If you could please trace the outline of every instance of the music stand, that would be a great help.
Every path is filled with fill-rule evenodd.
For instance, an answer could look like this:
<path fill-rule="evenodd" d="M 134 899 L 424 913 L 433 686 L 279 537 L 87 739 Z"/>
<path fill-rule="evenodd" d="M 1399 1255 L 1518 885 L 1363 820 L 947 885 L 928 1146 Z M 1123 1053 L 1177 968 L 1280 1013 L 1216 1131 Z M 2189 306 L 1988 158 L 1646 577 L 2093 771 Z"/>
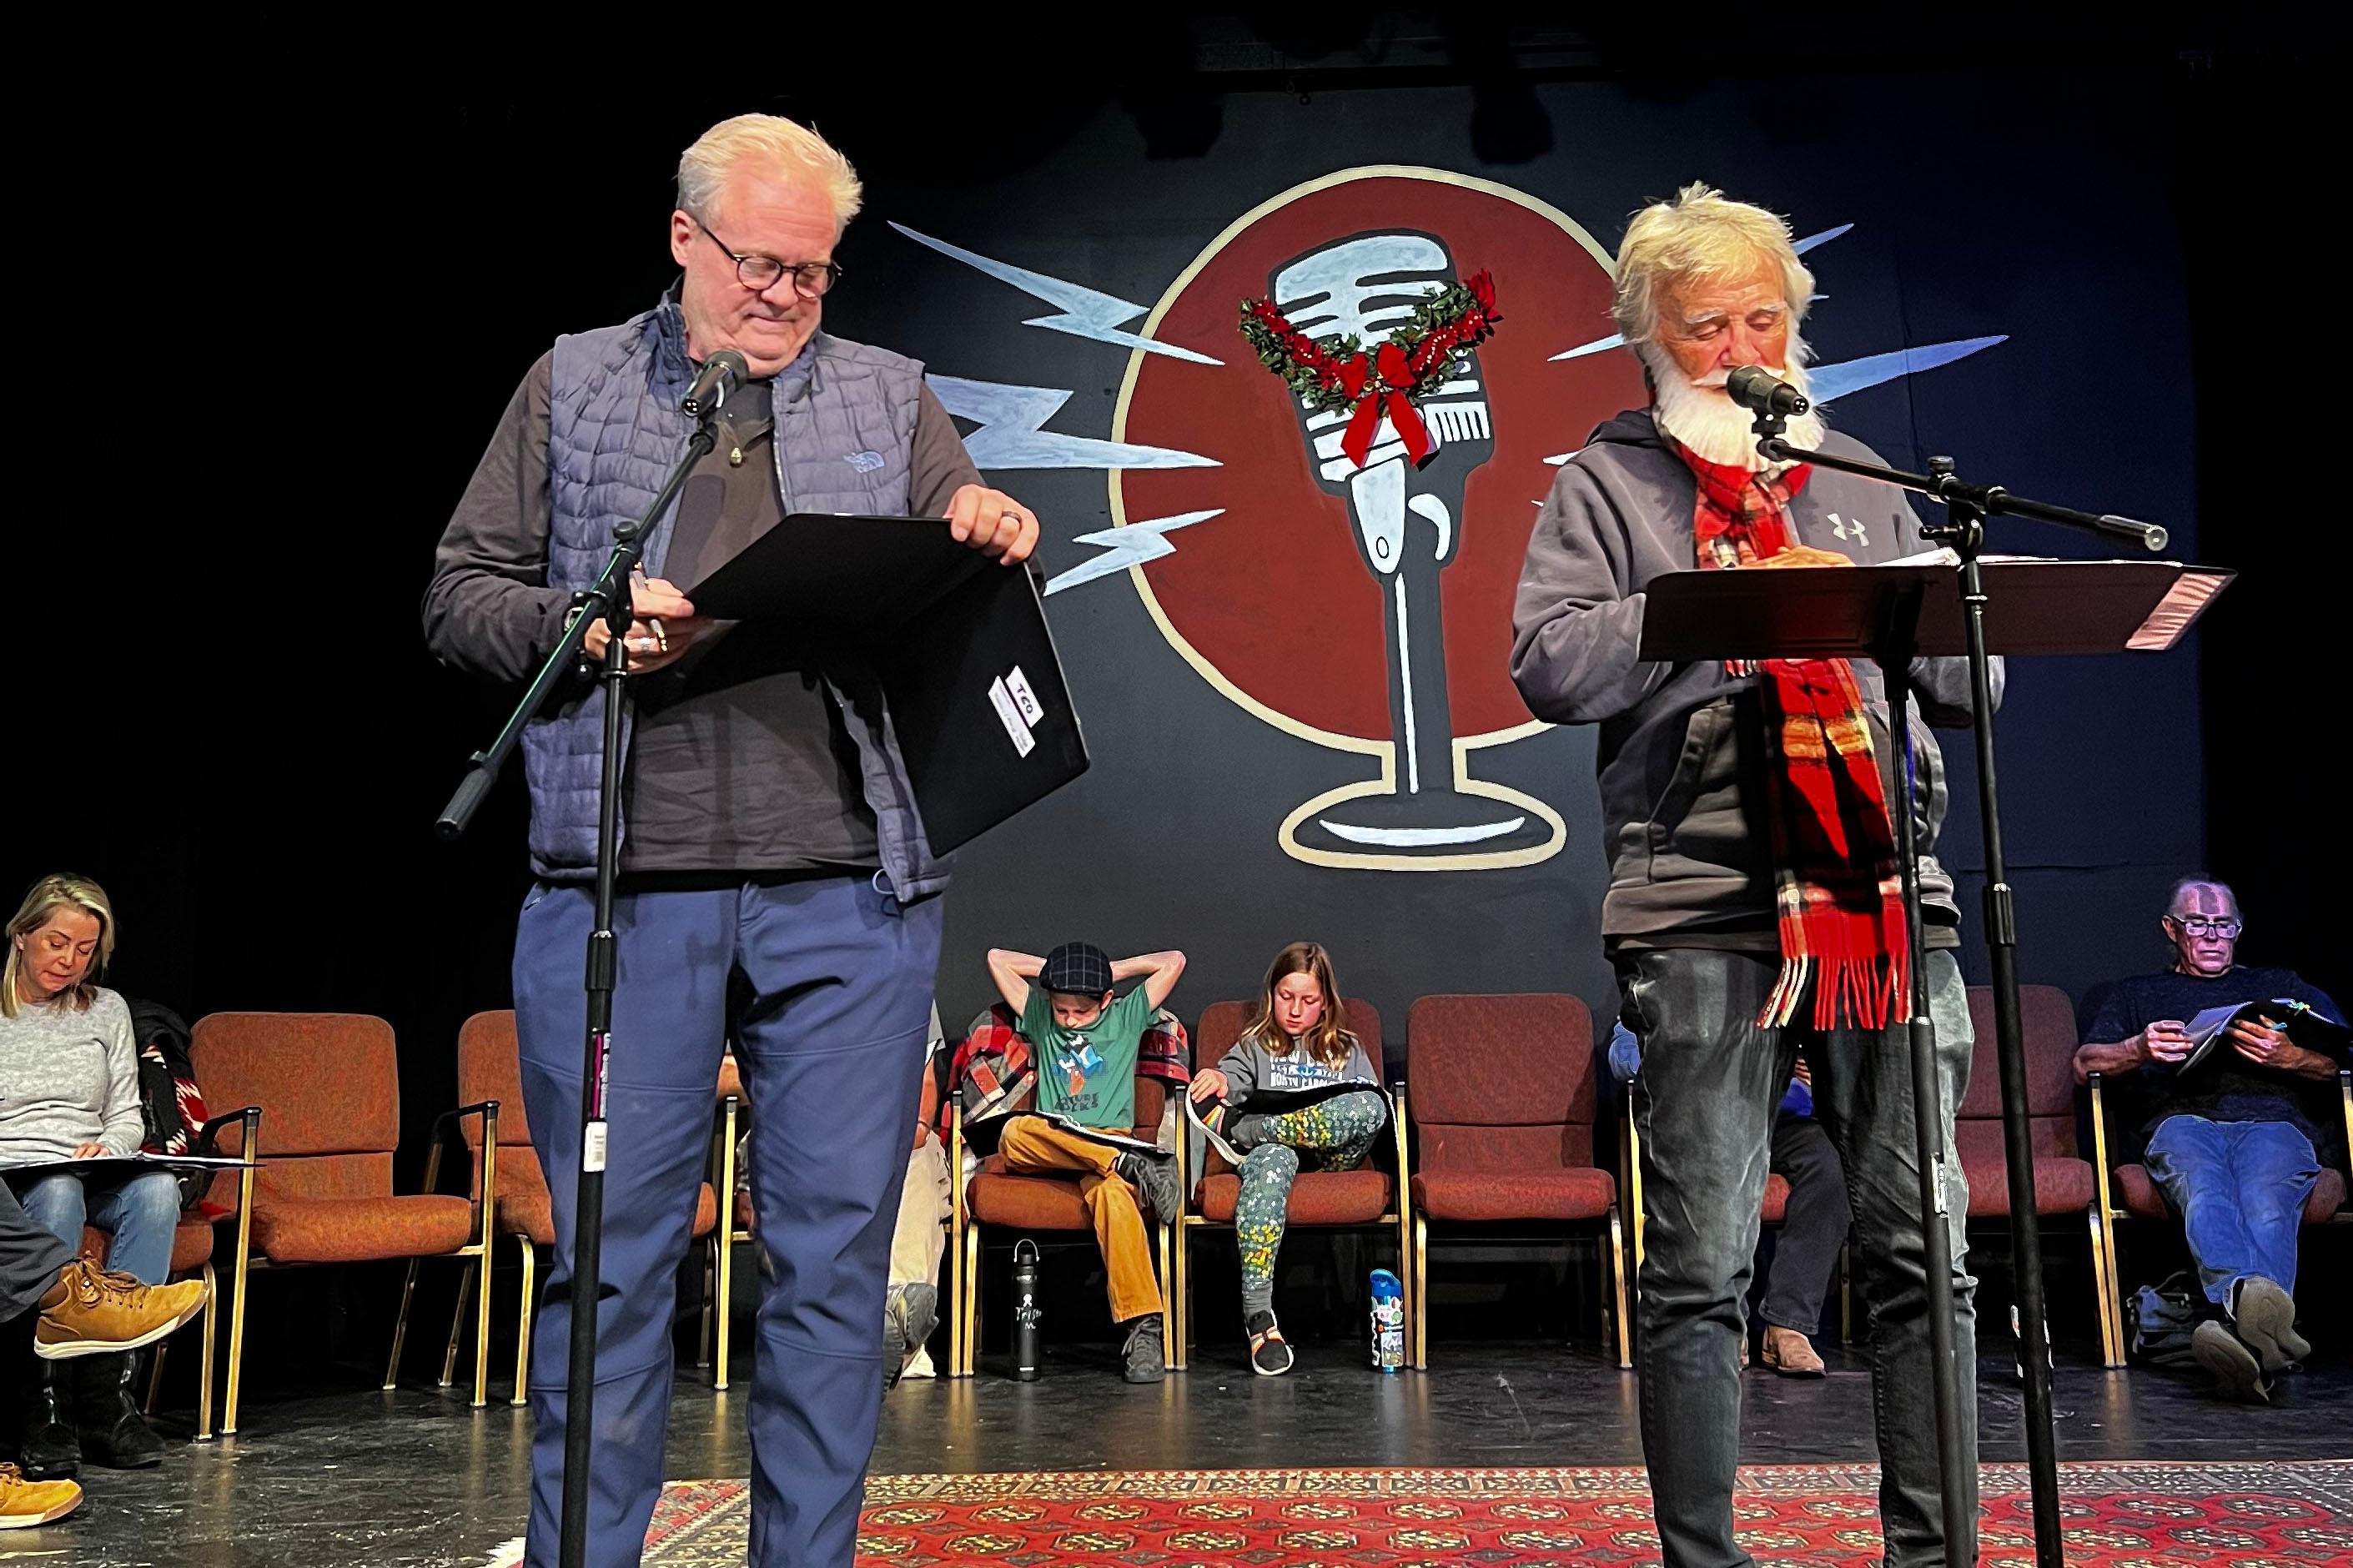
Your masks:
<path fill-rule="evenodd" d="M 1929 1289 L 1943 1518 L 1948 1543 L 1966 1541 L 1976 1523 L 1960 1510 L 1968 1482 L 1959 1430 L 1962 1392 L 1954 1353 L 1955 1329 L 1934 1026 L 1923 1001 L 1925 962 L 1911 749 L 1911 659 L 1921 656 L 1969 658 L 1987 865 L 1987 937 L 1992 963 L 2009 1186 L 2014 1220 L 2010 1228 L 2026 1387 L 2026 1431 L 2039 1563 L 2063 1563 L 2051 1414 L 2051 1364 L 2044 1313 L 2015 965 L 2015 928 L 2002 854 L 1991 737 L 1990 653 L 2041 655 L 2159 651 L 2175 644 L 2233 574 L 2156 561 L 1978 560 L 1982 514 L 1976 515 L 1951 562 L 1787 571 L 1694 571 L 1667 574 L 1649 583 L 1639 656 L 1646 661 L 1685 663 L 1732 659 L 1871 658 L 1883 668 L 1892 737 L 1899 741 L 1897 845 L 1911 960 L 1909 1036 L 1922 1222 Z M 1767 455 L 1812 460 L 1819 455 L 1782 446 L 1768 436 Z M 2137 539 L 2162 546 L 2163 531 L 2131 522 Z M 1867 478 L 1895 472 L 1855 464 Z M 1936 592 L 1949 579 L 1959 591 Z"/>

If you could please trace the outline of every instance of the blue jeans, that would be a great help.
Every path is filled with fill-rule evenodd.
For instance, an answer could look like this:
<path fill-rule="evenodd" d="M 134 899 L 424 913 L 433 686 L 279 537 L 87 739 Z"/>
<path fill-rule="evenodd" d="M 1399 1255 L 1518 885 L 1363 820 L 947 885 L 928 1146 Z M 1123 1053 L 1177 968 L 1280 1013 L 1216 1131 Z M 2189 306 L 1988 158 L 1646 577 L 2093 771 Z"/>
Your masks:
<path fill-rule="evenodd" d="M 2264 1278 L 2293 1293 L 2304 1207 L 2319 1174 L 2319 1163 L 2312 1143 L 2295 1126 L 2276 1121 L 2217 1122 L 2184 1113 L 2163 1121 L 2149 1140 L 2143 1163 L 2181 1221 L 2206 1296 L 2215 1305 L 2229 1308 L 2234 1285 L 2250 1277 Z"/>
<path fill-rule="evenodd" d="M 637 1564 L 661 1482 L 672 1375 L 676 1283 L 709 1153 L 722 1050 L 732 1038 L 753 1108 L 751 1172 L 765 1280 L 749 1423 L 753 1458 L 752 1563 L 765 1568 L 849 1568 L 883 1385 L 882 1323 L 890 1250 L 918 1097 L 941 935 L 941 900 L 902 906 L 859 876 L 627 893 L 616 900 L 617 965 L 607 1099 L 609 1157 L 605 1181 L 587 1561 L 600 1568 Z M 532 1362 L 533 1483 L 526 1561 L 535 1568 L 556 1563 L 563 1474 L 585 1020 L 582 978 L 593 900 L 584 886 L 539 886 L 519 920 L 513 973 L 525 1110 L 551 1192 L 556 1241 Z"/>
<path fill-rule="evenodd" d="M 162 1284 L 168 1276 L 173 1240 L 181 1210 L 181 1193 L 175 1178 L 166 1171 L 147 1171 L 110 1179 L 58 1174 L 28 1183 L 10 1182 L 28 1218 L 79 1254 L 86 1224 L 108 1233 L 107 1267 L 147 1284 Z"/>
<path fill-rule="evenodd" d="M 1641 1067 L 1634 1089 L 1647 1219 L 1640 1288 L 1640 1424 L 1666 1568 L 1738 1568 L 1754 1561 L 1735 1541 L 1731 1499 L 1738 1454 L 1744 1313 L 1778 1110 L 1802 1041 L 1811 1066 L 1817 1115 L 1841 1156 L 1852 1214 L 1856 1279 L 1867 1304 L 1875 1430 L 1882 1469 L 1879 1500 L 1889 1568 L 1975 1563 L 1977 1543 L 1943 1541 L 1929 1315 L 1907 1037 L 1901 1027 L 1876 1034 L 1761 1028 L 1754 1022 L 1779 972 L 1778 955 L 1680 948 L 1627 952 L 1618 958 L 1625 1020 L 1641 1040 Z M 1963 980 L 1951 952 L 1928 953 L 1925 988 L 1936 1032 L 1942 1112 L 1966 1473 L 1976 1476 L 1974 1280 L 1964 1270 L 1967 1193 L 1953 1144 L 1952 1116 L 1966 1089 L 1974 1040 Z M 1975 1518 L 1974 1494 L 1961 1511 Z"/>

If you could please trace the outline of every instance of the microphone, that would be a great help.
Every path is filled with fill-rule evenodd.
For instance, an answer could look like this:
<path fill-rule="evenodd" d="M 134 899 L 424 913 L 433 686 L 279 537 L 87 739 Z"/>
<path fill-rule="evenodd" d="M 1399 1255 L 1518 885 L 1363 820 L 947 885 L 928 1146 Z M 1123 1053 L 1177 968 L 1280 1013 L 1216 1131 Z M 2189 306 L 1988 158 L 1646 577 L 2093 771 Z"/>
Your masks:
<path fill-rule="evenodd" d="M 749 377 L 749 366 L 744 355 L 736 351 L 723 349 L 709 355 L 681 402 L 682 411 L 699 419 L 716 413 L 722 407 L 728 393 Z"/>
<path fill-rule="evenodd" d="M 1752 411 L 1785 417 L 1799 416 L 1809 412 L 1810 401 L 1795 387 L 1754 365 L 1744 365 L 1731 370 L 1725 389 L 1735 403 Z"/>

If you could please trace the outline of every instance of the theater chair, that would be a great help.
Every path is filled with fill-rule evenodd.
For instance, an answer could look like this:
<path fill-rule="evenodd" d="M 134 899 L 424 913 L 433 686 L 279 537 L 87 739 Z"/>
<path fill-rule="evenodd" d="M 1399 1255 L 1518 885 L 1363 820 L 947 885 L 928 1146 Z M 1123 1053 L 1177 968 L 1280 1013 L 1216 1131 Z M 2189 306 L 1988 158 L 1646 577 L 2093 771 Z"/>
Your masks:
<path fill-rule="evenodd" d="M 1390 1104 L 1390 1132 L 1363 1166 L 1350 1172 L 1302 1171 L 1295 1179 L 1286 1205 L 1290 1228 L 1372 1230 L 1393 1233 L 1398 1247 L 1407 1341 L 1411 1343 L 1420 1305 L 1412 1277 L 1412 1204 L 1405 1184 L 1409 1167 L 1406 1098 L 1393 1087 L 1383 1088 Z M 1175 1366 L 1181 1371 L 1188 1364 L 1193 1333 L 1190 1286 L 1192 1237 L 1206 1230 L 1231 1230 L 1240 1189 L 1239 1173 L 1212 1146 L 1198 1173 L 1179 1172 L 1188 1195 L 1176 1247 L 1178 1323 L 1171 1342 L 1176 1346 Z M 1228 1000 L 1211 1005 L 1202 1015 L 1193 1038 L 1193 1069 L 1213 1068 L 1248 1026 L 1256 1004 Z M 1341 1025 L 1356 1035 L 1386 1086 L 1388 1076 L 1379 1012 L 1361 997 L 1341 1000 Z M 1393 1170 L 1376 1163 L 1386 1152 Z"/>
<path fill-rule="evenodd" d="M 2120 1349 L 2126 1342 L 2122 1313 L 2120 1235 L 2115 1223 L 2132 1218 L 2179 1225 L 2149 1172 L 2138 1163 L 2109 1168 L 2109 1134 L 2103 1096 L 2105 1075 L 2094 1072 L 2088 1076 L 2100 1210 L 2110 1217 L 2112 1243 L 2108 1257 L 2109 1278 L 2105 1295 L 2112 1312 L 2111 1336 Z M 2348 1190 L 2353 1190 L 2353 1173 L 2324 1165 L 2304 1209 L 2304 1226 L 2353 1225 L 2353 1208 L 2347 1207 Z M 2340 1069 L 2337 1076 L 2348 1147 L 2353 1147 L 2353 1072 Z"/>
<path fill-rule="evenodd" d="M 207 1094 L 248 1108 L 220 1134 L 221 1152 L 251 1159 L 227 1194 L 237 1227 L 223 1435 L 237 1431 L 247 1280 L 259 1268 L 432 1258 L 481 1260 L 489 1257 L 496 1172 L 492 1159 L 479 1202 L 432 1194 L 394 1194 L 391 1172 L 399 1123 L 396 1053 L 392 1027 L 379 1017 L 332 1014 L 222 1013 L 201 1018 L 194 1028 L 190 1057 Z M 498 1116 L 496 1102 L 463 1106 L 436 1121 L 436 1135 L 448 1121 Z M 400 1334 L 397 1328 L 385 1387 L 397 1371 Z"/>
<path fill-rule="evenodd" d="M 960 1098 L 951 1086 L 948 1155 L 954 1190 L 948 1257 L 954 1301 L 950 1312 L 950 1377 L 974 1376 L 980 1327 L 980 1260 L 984 1227 L 1000 1227 L 1025 1232 L 1079 1232 L 1092 1239 L 1092 1222 L 1075 1175 L 1018 1175 L 1005 1171 L 1001 1155 L 989 1153 L 968 1183 L 963 1177 L 966 1144 Z M 1163 1299 L 1164 1365 L 1181 1370 L 1184 1321 L 1180 1248 L 1175 1246 L 1173 1226 L 1156 1224 L 1157 1275 Z M 1148 1142 L 1157 1141 L 1166 1102 L 1166 1082 L 1139 1073 L 1134 1079 L 1134 1120 L 1132 1136 Z M 1184 1141 L 1180 1135 L 1176 1154 L 1179 1191 L 1186 1187 Z"/>
<path fill-rule="evenodd" d="M 471 1168 L 471 1191 L 477 1203 L 487 1187 L 495 1190 L 491 1238 L 512 1237 L 522 1267 L 512 1405 L 527 1405 L 529 1351 L 536 1301 L 537 1250 L 554 1246 L 552 1205 L 548 1185 L 531 1139 L 523 1101 L 514 1012 L 503 1009 L 476 1014 L 460 1027 L 458 1055 L 459 1098 L 470 1105 L 488 1103 L 495 1114 L 460 1121 Z M 469 1296 L 478 1283 L 495 1279 L 486 1255 L 480 1272 L 470 1257 L 465 1266 L 438 1384 L 451 1387 Z M 485 1405 L 489 1285 L 477 1304 L 476 1377 L 472 1405 Z M 715 1226 L 715 1202 L 707 1183 L 699 1191 L 692 1237 L 704 1240 Z M 429 1192 L 438 1175 L 440 1144 L 437 1134 L 425 1181 Z M 417 1265 L 412 1260 L 401 1306 L 404 1325 Z M 403 1330 L 396 1327 L 396 1347 Z"/>
<path fill-rule="evenodd" d="M 2094 1298 L 2106 1366 L 2121 1367 L 2125 1361 L 2109 1228 L 2105 1220 L 2093 1165 L 2078 1154 L 2073 1060 L 2077 1045 L 2073 1005 L 2064 992 L 2048 985 L 2021 985 L 2020 1005 L 2037 1218 L 2084 1215 L 2088 1226 Z M 1968 993 L 1975 1041 L 1968 1090 L 1956 1114 L 1956 1142 L 1969 1191 L 1967 1218 L 1971 1221 L 1999 1218 L 2019 1223 L 2010 1197 L 2002 1116 L 2003 1105 L 1991 989 L 1972 985 Z"/>
<path fill-rule="evenodd" d="M 1427 1368 L 1429 1231 L 1430 1223 L 1493 1227 L 1529 1222 L 1590 1229 L 1611 1281 L 1619 1363 L 1631 1366 L 1623 1245 L 1616 1181 L 1593 1161 L 1598 1100 L 1590 1016 L 1582 1000 L 1567 994 L 1533 994 L 1497 995 L 1432 995 L 1416 1000 L 1409 1015 L 1407 1074 L 1412 1118 L 1420 1142 L 1411 1180 L 1413 1363 Z M 1603 1338 L 1610 1339 L 1611 1308 L 1604 1304 Z"/>
<path fill-rule="evenodd" d="M 212 1438 L 215 1359 L 213 1310 L 218 1293 L 212 1257 L 216 1239 L 214 1215 L 202 1205 L 183 1212 L 174 1232 L 167 1280 L 175 1281 L 193 1274 L 201 1276 L 207 1290 L 205 1303 L 194 1321 L 201 1357 L 195 1441 Z M 243 1122 L 246 1112 L 242 1110 L 206 1121 L 188 1151 L 195 1154 L 216 1153 L 221 1129 Z M 145 1405 L 146 1413 L 153 1415 L 162 1384 L 164 1365 L 170 1340 L 155 1343 Z M 111 1247 L 110 1234 L 86 1225 L 80 1252 L 105 1259 Z"/>

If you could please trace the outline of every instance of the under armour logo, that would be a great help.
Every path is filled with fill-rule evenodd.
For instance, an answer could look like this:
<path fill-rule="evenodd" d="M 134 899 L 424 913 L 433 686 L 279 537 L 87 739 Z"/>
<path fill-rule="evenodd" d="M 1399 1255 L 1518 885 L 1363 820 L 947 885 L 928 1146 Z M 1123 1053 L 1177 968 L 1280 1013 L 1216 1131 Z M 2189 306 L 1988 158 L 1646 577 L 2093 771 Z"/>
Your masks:
<path fill-rule="evenodd" d="M 886 459 L 879 452 L 866 450 L 849 455 L 846 459 L 854 469 L 861 474 L 873 472 L 884 467 Z"/>
<path fill-rule="evenodd" d="M 1842 542 L 1852 538 L 1858 547 L 1865 549 L 1870 548 L 1864 524 L 1861 521 L 1851 524 L 1842 520 L 1836 512 L 1829 514 L 1834 536 Z"/>

